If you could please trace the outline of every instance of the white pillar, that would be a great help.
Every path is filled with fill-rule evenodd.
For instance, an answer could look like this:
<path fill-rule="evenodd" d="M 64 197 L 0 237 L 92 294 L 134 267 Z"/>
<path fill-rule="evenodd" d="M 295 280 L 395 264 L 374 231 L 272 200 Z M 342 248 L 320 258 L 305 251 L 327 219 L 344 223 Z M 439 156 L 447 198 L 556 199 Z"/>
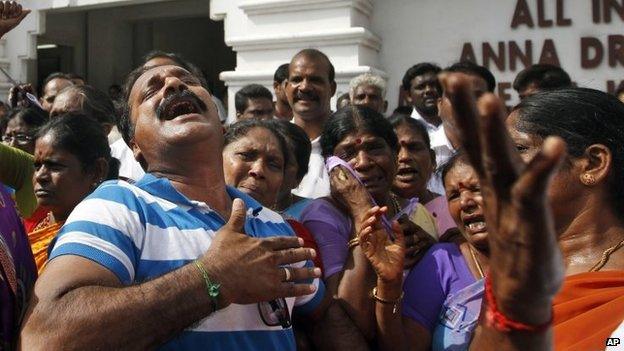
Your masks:
<path fill-rule="evenodd" d="M 373 72 L 385 76 L 385 72 L 379 70 L 379 54 L 381 43 L 379 37 L 370 30 L 373 5 L 371 0 L 211 0 L 211 19 L 225 21 L 225 42 L 237 53 L 237 65 L 234 71 L 222 72 L 220 77 L 228 87 L 229 111 L 229 121 L 235 119 L 234 95 L 242 86 L 252 83 L 262 84 L 272 90 L 273 73 L 278 66 L 289 61 L 295 53 L 304 48 L 317 48 L 328 55 L 336 69 L 337 95 L 348 91 L 348 83 L 353 77 L 366 72 Z"/>

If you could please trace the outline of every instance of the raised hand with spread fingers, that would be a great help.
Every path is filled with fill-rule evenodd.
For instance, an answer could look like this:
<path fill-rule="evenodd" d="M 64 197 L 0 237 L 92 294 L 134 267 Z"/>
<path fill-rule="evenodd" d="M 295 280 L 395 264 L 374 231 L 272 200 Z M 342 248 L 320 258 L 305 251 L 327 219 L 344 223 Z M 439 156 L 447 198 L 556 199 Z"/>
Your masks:
<path fill-rule="evenodd" d="M 4 36 L 7 33 L 18 25 L 31 11 L 27 9 L 23 9 L 22 5 L 19 4 L 15 1 L 0 1 L 0 37 Z"/>
<path fill-rule="evenodd" d="M 523 162 L 508 133 L 505 124 L 506 112 L 501 102 L 492 94 L 485 94 L 477 102 L 471 91 L 469 81 L 464 74 L 450 74 L 442 78 L 446 96 L 453 106 L 453 116 L 460 142 L 479 178 L 489 236 L 490 262 L 489 283 L 499 311 L 512 320 L 531 326 L 541 326 L 552 320 L 551 305 L 554 297 L 563 282 L 564 272 L 561 253 L 557 243 L 551 211 L 547 201 L 547 191 L 549 183 L 565 154 L 565 144 L 560 138 L 550 137 L 545 140 L 540 152 L 527 164 Z M 477 329 L 471 348 L 477 350 L 492 350 L 547 349 L 550 342 L 549 332 L 535 333 L 518 337 L 516 333 L 502 334 L 486 326 Z"/>

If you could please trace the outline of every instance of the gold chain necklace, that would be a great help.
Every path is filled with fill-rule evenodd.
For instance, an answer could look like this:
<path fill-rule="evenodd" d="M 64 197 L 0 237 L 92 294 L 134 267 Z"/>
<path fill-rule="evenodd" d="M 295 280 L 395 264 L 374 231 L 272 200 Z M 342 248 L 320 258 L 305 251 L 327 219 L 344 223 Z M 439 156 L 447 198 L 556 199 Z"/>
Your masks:
<path fill-rule="evenodd" d="M 609 259 L 611 254 L 618 250 L 622 247 L 624 246 L 624 239 L 617 244 L 607 249 L 603 252 L 601 260 L 594 265 L 589 271 L 590 272 L 594 272 L 598 271 L 605 266 Z"/>
<path fill-rule="evenodd" d="M 484 273 L 482 268 L 477 258 L 473 248 L 472 245 L 468 244 L 469 250 L 472 258 L 477 268 L 478 272 L 480 276 L 480 279 L 484 278 Z"/>

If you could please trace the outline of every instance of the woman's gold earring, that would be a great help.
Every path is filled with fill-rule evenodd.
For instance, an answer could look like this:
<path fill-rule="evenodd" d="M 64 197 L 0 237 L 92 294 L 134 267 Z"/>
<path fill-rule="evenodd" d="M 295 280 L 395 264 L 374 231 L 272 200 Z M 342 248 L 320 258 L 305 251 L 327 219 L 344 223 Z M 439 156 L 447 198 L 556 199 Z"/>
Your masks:
<path fill-rule="evenodd" d="M 585 185 L 587 186 L 591 186 L 595 185 L 596 181 L 595 177 L 593 175 L 586 173 L 585 173 L 581 175 L 581 182 Z"/>

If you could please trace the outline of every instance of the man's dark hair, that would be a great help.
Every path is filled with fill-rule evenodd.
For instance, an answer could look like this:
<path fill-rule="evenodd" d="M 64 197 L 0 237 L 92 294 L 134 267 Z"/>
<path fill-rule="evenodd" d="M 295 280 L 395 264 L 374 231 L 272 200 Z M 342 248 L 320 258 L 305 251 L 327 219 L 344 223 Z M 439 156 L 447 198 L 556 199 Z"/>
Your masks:
<path fill-rule="evenodd" d="M 279 84 L 283 83 L 287 78 L 288 80 L 289 70 L 289 63 L 285 63 L 281 65 L 276 69 L 276 70 L 273 78 L 274 82 L 278 82 Z"/>
<path fill-rule="evenodd" d="M 235 95 L 235 108 L 237 113 L 243 113 L 248 106 L 248 100 L 250 99 L 265 98 L 272 102 L 273 101 L 273 97 L 270 91 L 265 87 L 259 84 L 249 84 L 240 89 Z"/>
<path fill-rule="evenodd" d="M 265 122 L 274 126 L 278 132 L 282 135 L 291 149 L 292 149 L 298 166 L 296 176 L 298 181 L 301 181 L 308 172 L 309 160 L 311 153 L 311 143 L 308 136 L 302 128 L 291 122 L 278 119 L 271 120 L 266 120 Z"/>
<path fill-rule="evenodd" d="M 199 67 L 187 60 L 179 53 L 166 52 L 159 50 L 153 50 L 144 55 L 141 60 L 141 66 L 143 66 L 149 61 L 155 58 L 165 58 L 169 59 L 173 61 L 179 66 L 183 68 L 191 73 L 200 80 L 201 85 L 209 91 L 211 91 L 205 76 Z"/>
<path fill-rule="evenodd" d="M 151 68 L 146 68 L 141 65 L 128 74 L 123 87 L 123 93 L 122 110 L 118 120 L 117 125 L 119 131 L 127 145 L 129 145 L 134 135 L 134 126 L 130 118 L 132 111 L 130 105 L 128 102 L 132 88 L 138 79 L 140 77 Z"/>
<path fill-rule="evenodd" d="M 0 135 L 4 134 L 7 127 L 9 121 L 18 118 L 22 120 L 29 128 L 35 131 L 35 132 L 49 120 L 48 113 L 36 106 L 30 106 L 23 108 L 14 108 L 8 111 L 5 117 L 0 120 Z"/>
<path fill-rule="evenodd" d="M 37 137 L 42 137 L 49 134 L 53 135 L 53 140 L 54 146 L 70 153 L 76 157 L 81 163 L 83 170 L 88 170 L 95 166 L 95 162 L 101 158 L 107 160 L 109 167 L 107 179 L 117 179 L 119 167 L 119 162 L 111 156 L 107 137 L 100 125 L 97 121 L 83 114 L 73 113 L 67 113 L 51 120 L 38 131 Z"/>
<path fill-rule="evenodd" d="M 388 146 L 397 154 L 399 149 L 397 137 L 391 124 L 382 114 L 370 108 L 363 106 L 352 106 L 344 108 L 332 114 L 326 123 L 320 139 L 323 157 L 327 158 L 333 154 L 335 148 L 347 135 L 357 132 L 367 132 L 377 137 L 384 139 Z"/>
<path fill-rule="evenodd" d="M 293 56 L 291 63 L 297 58 L 303 56 L 310 59 L 317 60 L 322 60 L 327 64 L 328 68 L 328 76 L 329 82 L 335 82 L 335 69 L 328 56 L 319 50 L 310 48 L 307 49 L 303 49 Z"/>
<path fill-rule="evenodd" d="M 579 158 L 585 154 L 588 147 L 594 144 L 602 144 L 610 150 L 612 155 L 612 165 L 608 182 L 609 189 L 607 190 L 612 206 L 617 213 L 622 213 L 624 209 L 624 150 L 624 104 L 612 95 L 597 90 L 582 88 L 565 88 L 540 92 L 523 99 L 514 109 L 517 114 L 516 130 L 544 139 L 549 136 L 558 136 L 566 142 L 569 159 Z M 563 162 L 564 168 L 571 162 Z"/>
<path fill-rule="evenodd" d="M 58 95 L 71 92 L 75 92 L 82 97 L 80 114 L 81 113 L 93 118 L 102 125 L 107 124 L 115 124 L 117 119 L 115 106 L 109 96 L 105 93 L 91 86 L 87 85 L 79 86 L 74 85 L 64 88 Z"/>
<path fill-rule="evenodd" d="M 415 65 L 409 68 L 404 75 L 402 81 L 402 86 L 405 91 L 409 91 L 411 88 L 411 82 L 415 77 L 429 73 L 437 74 L 441 71 L 440 67 L 433 63 L 426 62 L 422 62 Z"/>
<path fill-rule="evenodd" d="M 493 92 L 496 87 L 496 81 L 494 76 L 489 69 L 483 66 L 478 65 L 470 61 L 462 61 L 445 68 L 445 71 L 450 72 L 458 72 L 470 75 L 477 76 L 481 77 L 486 82 L 487 86 L 489 92 Z"/>
<path fill-rule="evenodd" d="M 545 90 L 572 87 L 572 82 L 569 75 L 561 68 L 557 66 L 549 64 L 535 64 L 519 72 L 513 83 L 513 88 L 519 92 L 525 90 L 530 85 L 534 83 L 539 90 Z"/>
<path fill-rule="evenodd" d="M 253 128 L 263 128 L 271 132 L 277 139 L 282 152 L 284 163 L 284 171 L 289 160 L 288 149 L 288 145 L 285 138 L 278 130 L 275 125 L 267 120 L 249 119 L 238 121 L 230 126 L 224 136 L 224 147 L 246 136 Z"/>

